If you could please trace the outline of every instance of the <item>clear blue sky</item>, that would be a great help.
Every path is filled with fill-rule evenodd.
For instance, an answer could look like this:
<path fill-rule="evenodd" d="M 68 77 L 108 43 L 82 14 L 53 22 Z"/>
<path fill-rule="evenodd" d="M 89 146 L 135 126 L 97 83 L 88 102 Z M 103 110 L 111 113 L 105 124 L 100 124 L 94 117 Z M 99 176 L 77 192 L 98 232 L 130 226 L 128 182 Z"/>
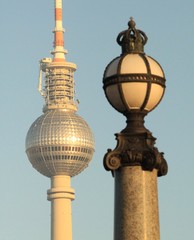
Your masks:
<path fill-rule="evenodd" d="M 128 19 L 133 16 L 139 29 L 145 31 L 149 39 L 144 51 L 160 62 L 166 74 L 167 88 L 163 101 L 146 119 L 146 125 L 157 139 L 157 147 L 164 153 L 169 166 L 169 172 L 167 176 L 158 179 L 161 235 L 161 240 L 194 240 L 194 139 L 194 33 L 194 0 L 165 0 L 161 1 L 151 0 L 121 0 L 75 1 L 64 0 L 63 5 L 65 36 L 65 47 L 69 52 L 67 59 L 77 64 L 78 68 L 75 75 L 77 96 L 80 102 L 79 113 L 89 124 L 93 130 L 96 141 L 96 151 L 92 162 L 87 170 L 72 180 L 72 184 L 76 192 L 76 198 L 73 204 L 73 240 L 86 240 L 113 239 L 113 224 L 114 180 L 110 173 L 103 169 L 102 161 L 107 148 L 114 148 L 116 144 L 113 133 L 120 132 L 125 126 L 125 118 L 111 107 L 105 98 L 102 88 L 102 77 L 105 66 L 115 57 L 120 55 L 120 49 L 115 40 L 119 32 L 127 28 Z M 50 180 L 41 175 L 33 169 L 27 159 L 25 152 L 25 136 L 32 122 L 42 114 L 43 100 L 37 90 L 39 67 L 38 61 L 44 57 L 49 57 L 52 49 L 54 23 L 53 18 L 53 1 L 39 0 L 30 1 L 18 0 L 16 1 L 0 1 L 1 57 L 1 74 L 0 97 L 1 120 L 0 129 L 0 159 L 1 163 L 0 186 L 0 240 L 32 240 L 37 239 L 46 240 L 50 239 L 50 204 L 46 199 L 46 192 L 50 185 Z"/>

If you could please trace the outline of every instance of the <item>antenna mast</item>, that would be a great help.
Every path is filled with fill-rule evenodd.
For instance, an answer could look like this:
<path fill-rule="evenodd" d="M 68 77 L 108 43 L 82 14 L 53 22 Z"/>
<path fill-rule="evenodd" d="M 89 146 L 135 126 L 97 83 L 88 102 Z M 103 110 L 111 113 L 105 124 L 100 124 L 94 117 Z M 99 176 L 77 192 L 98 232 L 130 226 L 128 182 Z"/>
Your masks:
<path fill-rule="evenodd" d="M 65 54 L 67 54 L 67 52 L 64 48 L 64 31 L 65 31 L 62 24 L 62 0 L 55 0 L 55 29 L 53 30 L 54 36 L 54 50 L 52 51 L 53 57 L 53 62 L 64 62 L 65 60 Z"/>

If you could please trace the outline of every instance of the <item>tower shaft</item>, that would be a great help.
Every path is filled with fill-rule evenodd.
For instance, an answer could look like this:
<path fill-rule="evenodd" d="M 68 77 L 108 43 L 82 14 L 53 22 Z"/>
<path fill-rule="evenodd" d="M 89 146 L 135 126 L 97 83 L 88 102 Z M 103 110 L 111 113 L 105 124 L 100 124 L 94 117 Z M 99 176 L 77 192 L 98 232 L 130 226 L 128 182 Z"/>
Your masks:
<path fill-rule="evenodd" d="M 74 200 L 74 191 L 70 186 L 70 176 L 59 175 L 51 178 L 51 189 L 47 191 L 48 195 L 48 200 L 51 201 L 51 240 L 72 240 L 72 218 L 71 201 Z"/>

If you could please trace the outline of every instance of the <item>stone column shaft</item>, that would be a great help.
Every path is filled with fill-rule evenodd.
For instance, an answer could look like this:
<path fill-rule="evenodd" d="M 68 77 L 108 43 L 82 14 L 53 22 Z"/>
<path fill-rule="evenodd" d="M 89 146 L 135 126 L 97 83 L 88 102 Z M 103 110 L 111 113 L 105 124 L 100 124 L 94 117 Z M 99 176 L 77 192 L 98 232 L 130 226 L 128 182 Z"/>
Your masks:
<path fill-rule="evenodd" d="M 157 180 L 157 170 L 155 169 L 152 171 L 143 171 L 141 166 L 126 166 L 118 169 L 114 171 L 115 183 L 115 197 L 114 236 L 114 240 L 160 240 L 159 231 L 158 201 Z"/>

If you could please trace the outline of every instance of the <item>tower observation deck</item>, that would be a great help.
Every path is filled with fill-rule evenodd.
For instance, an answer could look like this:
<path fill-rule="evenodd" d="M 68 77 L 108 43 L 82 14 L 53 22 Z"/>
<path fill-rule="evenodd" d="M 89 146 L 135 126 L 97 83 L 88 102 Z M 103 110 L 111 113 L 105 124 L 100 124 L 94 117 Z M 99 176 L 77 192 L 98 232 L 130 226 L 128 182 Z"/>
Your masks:
<path fill-rule="evenodd" d="M 67 52 L 64 48 L 64 30 L 62 24 L 62 0 L 54 0 L 55 6 L 55 27 L 53 31 L 54 35 L 54 45 L 52 53 L 53 58 L 43 58 L 40 62 L 40 70 L 38 90 L 45 100 L 45 104 L 43 108 L 43 113 L 39 118 L 35 120 L 28 131 L 26 138 L 26 151 L 28 158 L 32 165 L 37 171 L 51 179 L 51 188 L 48 192 L 48 198 L 51 202 L 51 240 L 72 240 L 71 225 L 71 206 L 70 202 L 74 199 L 74 191 L 70 186 L 70 178 L 82 172 L 88 165 L 92 158 L 94 151 L 94 139 L 92 131 L 84 119 L 77 114 L 78 105 L 75 100 L 74 75 L 76 68 L 76 64 L 66 61 L 66 56 Z M 59 217 L 62 213 L 63 217 Z"/>

